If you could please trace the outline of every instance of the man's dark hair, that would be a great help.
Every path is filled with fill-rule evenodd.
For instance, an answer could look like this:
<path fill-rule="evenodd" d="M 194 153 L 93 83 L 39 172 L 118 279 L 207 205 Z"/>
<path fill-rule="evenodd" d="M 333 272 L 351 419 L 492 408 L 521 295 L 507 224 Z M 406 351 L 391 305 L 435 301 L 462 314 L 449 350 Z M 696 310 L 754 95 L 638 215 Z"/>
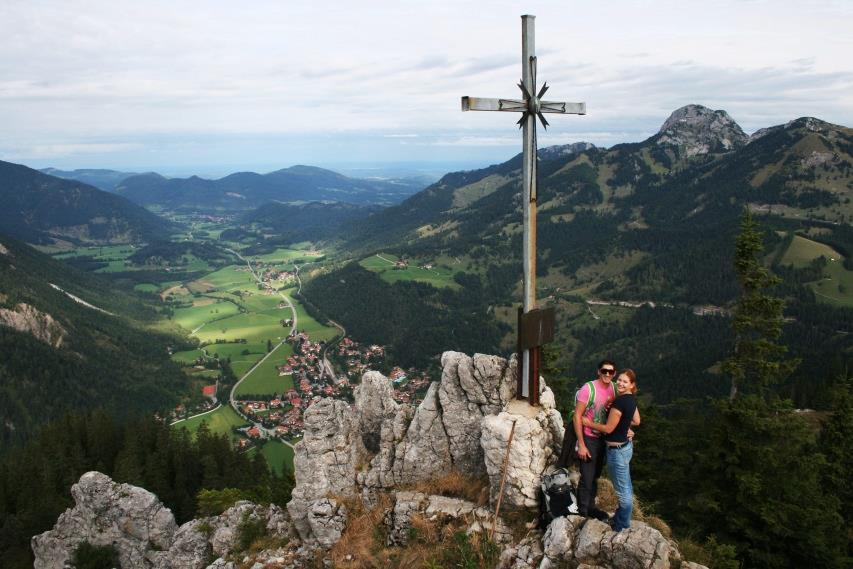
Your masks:
<path fill-rule="evenodd" d="M 603 359 L 598 365 L 596 369 L 600 369 L 605 365 L 612 365 L 615 371 L 616 366 L 615 362 L 609 359 Z"/>

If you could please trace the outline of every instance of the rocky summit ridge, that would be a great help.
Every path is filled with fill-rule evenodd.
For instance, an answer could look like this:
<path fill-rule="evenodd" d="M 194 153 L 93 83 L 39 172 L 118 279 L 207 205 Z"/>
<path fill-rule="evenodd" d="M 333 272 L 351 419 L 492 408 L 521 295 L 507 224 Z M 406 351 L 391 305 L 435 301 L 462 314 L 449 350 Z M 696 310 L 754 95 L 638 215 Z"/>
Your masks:
<path fill-rule="evenodd" d="M 367 508 L 383 510 L 376 523 L 387 547 L 408 547 L 416 520 L 454 524 L 468 534 L 490 535 L 501 551 L 496 566 L 501 569 L 544 569 L 564 567 L 660 569 L 671 568 L 695 569 L 701 566 L 683 560 L 676 544 L 651 526 L 636 520 L 629 530 L 617 533 L 601 522 L 576 516 L 555 519 L 544 532 L 529 525 L 517 531 L 507 517 L 494 515 L 505 467 L 505 481 L 501 512 L 520 512 L 525 519 L 534 519 L 540 476 L 554 466 L 562 443 L 563 423 L 550 389 L 541 381 L 539 408 L 515 399 L 517 360 L 447 351 L 442 357 L 442 379 L 432 384 L 418 407 L 393 401 L 391 380 L 377 372 L 367 372 L 356 389 L 354 404 L 324 398 L 306 411 L 304 439 L 296 445 L 295 466 L 296 486 L 286 510 L 239 502 L 220 515 L 190 521 L 178 527 L 171 512 L 148 490 L 117 483 L 97 472 L 85 473 L 71 491 L 76 505 L 61 515 L 53 529 L 32 538 L 36 569 L 63 569 L 80 542 L 115 547 L 123 568 L 178 569 L 294 568 L 311 566 L 346 536 L 355 512 Z M 417 485 L 451 473 L 488 480 L 489 505 L 430 493 Z M 263 528 L 271 546 L 250 554 L 238 550 L 240 527 L 249 520 Z M 359 567 L 358 551 L 347 552 L 347 567 Z"/>
<path fill-rule="evenodd" d="M 675 110 L 663 124 L 658 133 L 653 138 L 656 144 L 683 148 L 687 157 L 716 152 L 726 152 L 745 146 L 750 139 L 725 110 L 713 110 L 701 105 L 691 104 Z"/>

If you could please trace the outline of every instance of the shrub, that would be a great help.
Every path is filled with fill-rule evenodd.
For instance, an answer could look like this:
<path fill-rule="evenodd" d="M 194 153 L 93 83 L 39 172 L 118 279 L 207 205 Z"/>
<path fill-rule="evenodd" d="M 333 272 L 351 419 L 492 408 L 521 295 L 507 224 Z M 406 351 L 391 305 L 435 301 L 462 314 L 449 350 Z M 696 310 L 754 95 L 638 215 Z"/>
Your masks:
<path fill-rule="evenodd" d="M 221 490 L 201 490 L 197 495 L 197 514 L 201 516 L 210 516 L 219 515 L 232 506 L 239 500 L 244 499 L 244 495 L 241 490 L 233 488 L 225 488 Z"/>
<path fill-rule="evenodd" d="M 110 545 L 99 546 L 93 545 L 87 541 L 83 541 L 78 544 L 74 551 L 72 558 L 72 565 L 77 569 L 108 569 L 121 568 L 118 553 L 114 546 Z"/>
<path fill-rule="evenodd" d="M 245 512 L 237 529 L 237 535 L 236 546 L 238 551 L 247 551 L 254 542 L 266 536 L 266 523 L 263 518 L 253 517 L 249 512 Z"/>

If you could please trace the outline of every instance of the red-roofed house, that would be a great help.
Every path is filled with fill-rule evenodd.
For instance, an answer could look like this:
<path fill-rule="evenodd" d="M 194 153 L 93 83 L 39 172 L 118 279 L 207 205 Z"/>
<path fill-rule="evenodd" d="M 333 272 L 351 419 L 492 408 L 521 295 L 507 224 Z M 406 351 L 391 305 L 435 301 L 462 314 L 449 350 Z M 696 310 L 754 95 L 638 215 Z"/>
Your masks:
<path fill-rule="evenodd" d="M 202 390 L 203 396 L 211 398 L 215 397 L 216 393 L 216 386 L 215 384 L 213 385 L 209 385 L 203 386 Z"/>

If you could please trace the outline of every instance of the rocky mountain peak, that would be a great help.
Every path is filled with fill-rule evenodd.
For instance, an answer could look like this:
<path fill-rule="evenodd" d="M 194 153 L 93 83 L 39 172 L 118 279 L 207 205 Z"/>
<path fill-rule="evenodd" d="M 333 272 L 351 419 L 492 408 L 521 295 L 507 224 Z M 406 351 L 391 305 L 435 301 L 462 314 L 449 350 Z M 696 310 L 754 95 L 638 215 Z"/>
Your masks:
<path fill-rule="evenodd" d="M 725 110 L 713 110 L 703 106 L 691 104 L 675 110 L 664 123 L 655 138 L 655 142 L 660 145 L 670 145 L 683 147 L 688 157 L 713 152 L 726 152 L 743 146 L 748 142 L 749 138 Z"/>
<path fill-rule="evenodd" d="M 596 148 L 594 144 L 587 142 L 577 142 L 568 144 L 549 146 L 538 150 L 538 157 L 541 159 L 548 159 L 560 157 L 565 157 L 582 152 L 594 149 Z"/>

